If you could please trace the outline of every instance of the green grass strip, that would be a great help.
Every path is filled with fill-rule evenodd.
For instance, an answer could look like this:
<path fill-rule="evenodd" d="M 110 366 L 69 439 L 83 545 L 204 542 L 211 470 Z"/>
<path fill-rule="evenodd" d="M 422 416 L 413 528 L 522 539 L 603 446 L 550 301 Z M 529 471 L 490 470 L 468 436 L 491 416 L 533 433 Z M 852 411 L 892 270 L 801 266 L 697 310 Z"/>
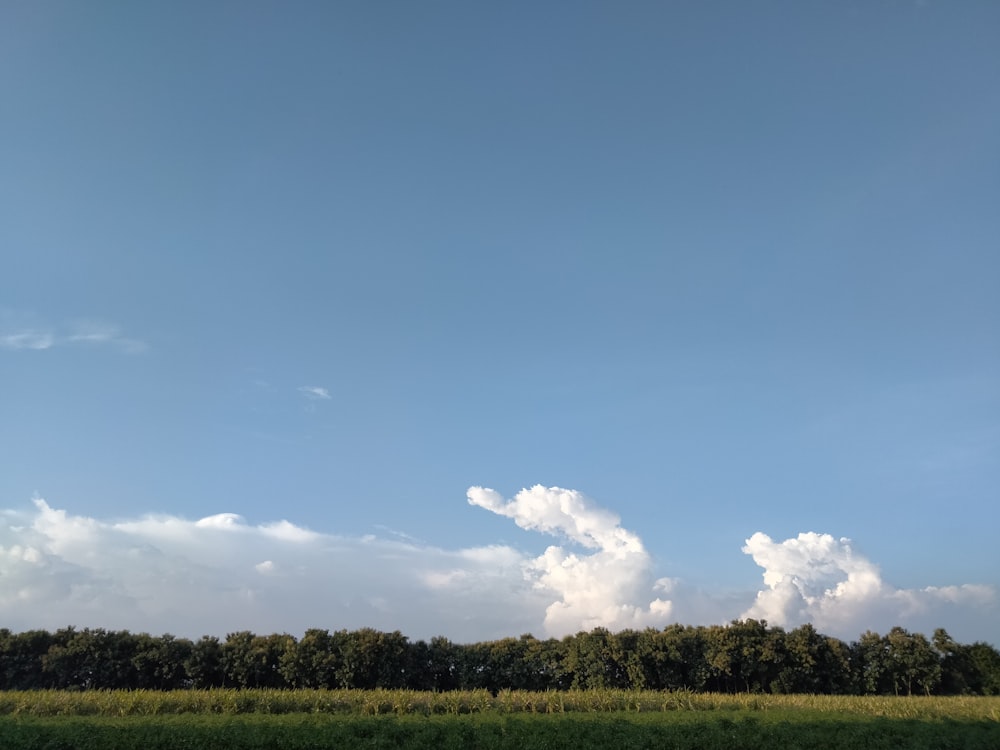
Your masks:
<path fill-rule="evenodd" d="M 996 750 L 1000 745 L 1000 724 L 994 721 L 922 720 L 834 714 L 803 710 L 763 712 L 739 711 L 709 713 L 700 712 L 573 714 L 502 714 L 372 716 L 299 714 L 190 715 L 130 717 L 68 717 L 0 716 L 0 746 L 6 750 L 328 750 L 347 748 L 432 748 L 436 750 L 581 750 L 614 748 L 624 750 L 772 750 L 778 748 L 829 750 Z"/>

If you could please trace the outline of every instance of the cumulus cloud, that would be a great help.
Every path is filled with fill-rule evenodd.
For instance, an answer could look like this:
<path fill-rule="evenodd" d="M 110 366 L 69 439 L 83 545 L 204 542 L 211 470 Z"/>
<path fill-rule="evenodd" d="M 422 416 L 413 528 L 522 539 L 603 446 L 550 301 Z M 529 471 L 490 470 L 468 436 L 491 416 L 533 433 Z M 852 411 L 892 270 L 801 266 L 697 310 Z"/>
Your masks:
<path fill-rule="evenodd" d="M 356 537 L 313 531 L 286 520 L 252 523 L 238 513 L 220 512 L 193 520 L 167 514 L 109 521 L 73 514 L 39 499 L 28 509 L 0 511 L 0 611 L 5 626 L 17 630 L 75 625 L 196 636 L 243 630 L 299 633 L 310 627 L 399 629 L 413 638 L 443 635 L 459 641 L 485 640 L 528 632 L 554 637 L 603 625 L 610 629 L 659 627 L 673 621 L 699 625 L 752 616 L 783 627 L 811 621 L 820 631 L 850 640 L 868 628 L 884 631 L 894 624 L 925 632 L 942 625 L 958 638 L 996 640 L 997 594 L 991 587 L 971 585 L 900 589 L 885 582 L 877 566 L 855 550 L 849 540 L 810 533 L 777 543 L 761 532 L 749 537 L 744 550 L 764 571 L 764 589 L 735 595 L 693 590 L 678 578 L 655 578 L 653 562 L 637 533 L 622 527 L 619 517 L 574 490 L 534 486 L 507 500 L 492 489 L 469 488 L 468 503 L 510 519 L 524 530 L 558 538 L 539 556 L 502 544 L 443 549 L 403 535 Z"/>
<path fill-rule="evenodd" d="M 509 502 L 489 488 L 471 487 L 467 494 L 469 503 L 514 520 L 519 527 L 565 538 L 592 551 L 588 554 L 579 554 L 557 545 L 549 546 L 542 555 L 524 563 L 525 575 L 535 588 L 554 593 L 558 598 L 547 606 L 543 625 L 547 634 L 555 635 L 602 626 L 612 629 L 666 625 L 671 615 L 671 601 L 658 597 L 649 597 L 654 588 L 666 589 L 667 581 L 652 582 L 652 560 L 637 535 L 621 526 L 619 516 L 596 505 L 578 491 L 537 485 L 521 491 Z"/>
<path fill-rule="evenodd" d="M 763 619 L 774 625 L 793 626 L 809 622 L 822 632 L 847 636 L 856 635 L 866 629 L 887 629 L 895 624 L 926 631 L 941 624 L 942 611 L 954 607 L 978 610 L 984 615 L 996 608 L 996 591 L 990 586 L 967 584 L 958 586 L 899 589 L 883 580 L 879 567 L 854 549 L 851 540 L 810 532 L 776 543 L 766 534 L 758 532 L 747 539 L 743 550 L 762 568 L 765 588 L 759 591 L 753 604 L 742 616 Z"/>

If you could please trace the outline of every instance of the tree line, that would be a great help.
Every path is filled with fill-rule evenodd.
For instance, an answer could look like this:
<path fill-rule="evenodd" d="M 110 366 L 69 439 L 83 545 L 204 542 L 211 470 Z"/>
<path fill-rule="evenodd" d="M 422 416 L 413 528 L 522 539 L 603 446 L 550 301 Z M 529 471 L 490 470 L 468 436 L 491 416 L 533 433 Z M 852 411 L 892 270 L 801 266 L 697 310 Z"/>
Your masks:
<path fill-rule="evenodd" d="M 726 625 L 698 626 L 671 625 L 663 629 L 626 630 L 615 633 L 599 628 L 558 639 L 538 639 L 530 635 L 461 645 L 442 637 L 411 641 L 398 631 L 309 629 L 300 639 L 287 634 L 258 635 L 248 631 L 233 632 L 224 639 L 205 635 L 198 640 L 101 629 L 34 630 L 16 633 L 0 628 L 0 690 L 62 689 L 311 688 L 450 690 L 553 690 L 610 688 L 734 693 L 741 692 L 888 695 L 1000 694 L 1000 652 L 988 643 L 959 644 L 943 629 L 936 630 L 931 639 L 896 626 L 883 636 L 869 630 L 851 643 L 821 634 L 808 624 L 788 631 L 751 618 Z"/>

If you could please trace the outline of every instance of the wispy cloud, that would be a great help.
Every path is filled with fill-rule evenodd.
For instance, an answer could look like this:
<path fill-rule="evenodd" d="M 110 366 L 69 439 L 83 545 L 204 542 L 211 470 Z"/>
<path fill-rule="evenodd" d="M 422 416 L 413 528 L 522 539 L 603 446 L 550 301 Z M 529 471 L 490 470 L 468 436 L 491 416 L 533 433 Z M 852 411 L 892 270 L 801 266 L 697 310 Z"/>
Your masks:
<path fill-rule="evenodd" d="M 693 590 L 677 579 L 654 578 L 652 561 L 639 536 L 621 526 L 618 516 L 576 491 L 534 486 L 507 500 L 492 490 L 473 486 L 467 493 L 470 504 L 512 519 L 521 528 L 561 539 L 538 557 L 504 544 L 444 549 L 408 538 L 354 537 L 312 531 L 285 520 L 254 525 L 235 513 L 219 513 L 195 521 L 162 514 L 115 522 L 74 515 L 38 499 L 29 510 L 0 511 L 0 607 L 7 627 L 22 629 L 75 625 L 166 632 L 194 636 L 250 629 L 260 632 L 298 632 L 336 622 L 336 627 L 398 629 L 415 638 L 442 635 L 464 642 L 525 633 L 558 636 L 601 625 L 614 629 L 663 625 L 675 621 L 696 624 L 726 622 L 739 616 L 761 617 L 778 626 L 810 621 L 823 632 L 850 640 L 868 628 L 885 631 L 894 624 L 925 632 L 941 625 L 957 636 L 996 640 L 997 596 L 992 587 L 972 585 L 900 590 L 885 582 L 872 562 L 857 554 L 848 541 L 810 533 L 778 543 L 759 533 L 750 538 L 745 549 L 764 570 L 764 589 L 735 596 Z"/>
<path fill-rule="evenodd" d="M 68 343 L 85 345 L 102 346 L 111 346 L 127 353 L 138 353 L 148 349 L 148 345 L 140 340 L 123 336 L 118 326 L 94 321 L 83 321 L 74 324 L 72 333 L 65 338 Z"/>
<path fill-rule="evenodd" d="M 119 327 L 110 324 L 92 321 L 75 322 L 61 329 L 56 327 L 36 325 L 28 326 L 10 320 L 0 321 L 0 348 L 11 350 L 45 350 L 60 346 L 89 346 L 110 347 L 126 353 L 139 353 L 149 348 L 146 342 L 122 335 Z"/>
<path fill-rule="evenodd" d="M 308 398 L 314 400 L 329 400 L 332 398 L 330 393 L 326 388 L 317 386 L 299 386 L 298 391 Z"/>
<path fill-rule="evenodd" d="M 28 330 L 0 333 L 0 348 L 11 349 L 45 350 L 53 346 L 57 340 L 50 331 Z"/>

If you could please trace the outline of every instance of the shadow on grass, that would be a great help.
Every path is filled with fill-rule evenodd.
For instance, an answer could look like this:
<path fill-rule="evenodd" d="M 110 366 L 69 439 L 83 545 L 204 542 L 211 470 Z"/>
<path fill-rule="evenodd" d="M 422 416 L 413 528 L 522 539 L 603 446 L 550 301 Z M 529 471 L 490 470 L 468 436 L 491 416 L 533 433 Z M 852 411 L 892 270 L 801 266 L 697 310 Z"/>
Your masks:
<path fill-rule="evenodd" d="M 0 746 L 6 750 L 268 750 L 331 750 L 345 748 L 431 748 L 435 750 L 606 750 L 612 748 L 627 750 L 772 750 L 778 748 L 829 750 L 898 750 L 997 750 L 1000 746 L 1000 723 L 993 721 L 890 719 L 851 715 L 814 715 L 809 712 L 770 714 L 735 712 L 725 716 L 675 713 L 637 714 L 407 716 L 368 717 L 296 714 L 219 716 L 201 715 L 114 718 L 104 717 L 0 717 Z"/>

